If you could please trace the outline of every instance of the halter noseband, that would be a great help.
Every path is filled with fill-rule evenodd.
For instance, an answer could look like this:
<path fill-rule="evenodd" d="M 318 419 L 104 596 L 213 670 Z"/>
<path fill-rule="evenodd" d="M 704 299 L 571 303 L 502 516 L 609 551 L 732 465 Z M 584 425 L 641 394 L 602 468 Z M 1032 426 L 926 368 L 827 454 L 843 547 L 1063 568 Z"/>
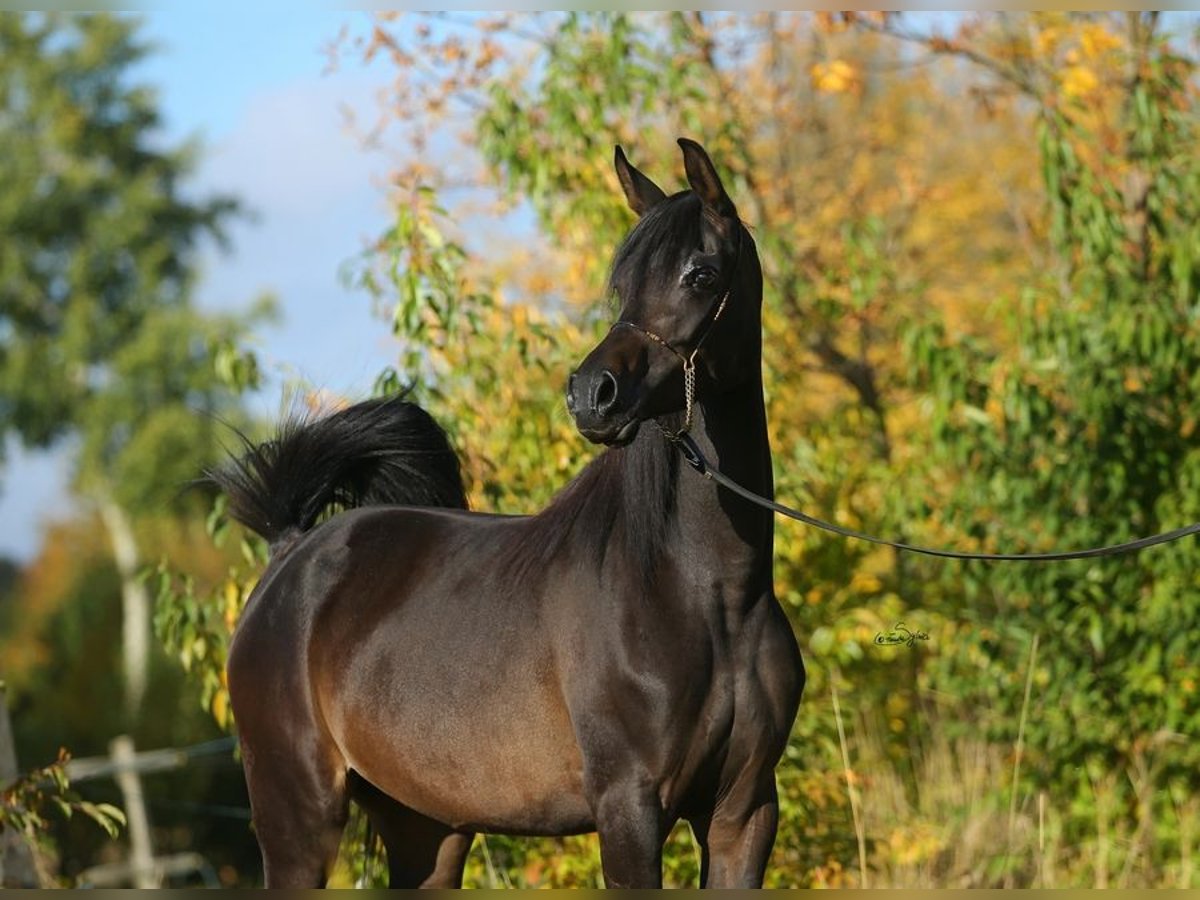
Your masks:
<path fill-rule="evenodd" d="M 682 363 L 684 384 L 685 415 L 682 427 L 674 433 L 666 428 L 656 418 L 655 423 L 666 438 L 673 442 L 677 442 L 690 431 L 692 423 L 696 381 L 695 362 L 697 356 L 726 307 L 732 288 L 732 283 L 740 259 L 742 236 L 739 228 L 734 261 L 730 275 L 730 283 L 717 304 L 714 312 L 694 346 L 690 354 L 686 355 L 661 336 L 635 323 L 625 320 L 619 320 L 610 327 L 610 332 L 620 327 L 629 328 L 640 333 L 678 357 Z"/>

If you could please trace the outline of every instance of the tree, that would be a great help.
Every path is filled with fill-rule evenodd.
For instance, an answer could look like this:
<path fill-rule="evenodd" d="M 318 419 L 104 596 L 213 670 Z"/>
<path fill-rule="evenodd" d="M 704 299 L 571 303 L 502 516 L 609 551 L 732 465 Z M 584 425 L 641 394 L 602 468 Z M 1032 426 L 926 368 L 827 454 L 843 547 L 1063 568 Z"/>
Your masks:
<path fill-rule="evenodd" d="M 940 38 L 903 29 L 902 38 L 945 54 L 967 55 L 989 72 L 993 91 L 1017 94 L 1034 108 L 1048 211 L 1048 267 L 1029 276 L 1022 296 L 1003 311 L 1007 327 L 1020 338 L 1015 353 L 988 341 L 946 352 L 956 338 L 942 321 L 913 336 L 912 371 L 930 396 L 937 461 L 963 475 L 945 501 L 947 516 L 963 532 L 1010 546 L 1090 546 L 1163 530 L 1200 518 L 1192 490 L 1200 457 L 1195 431 L 1200 402 L 1195 321 L 1200 295 L 1200 109 L 1195 88 L 1196 60 L 1184 55 L 1155 12 L 1088 16 L 1040 15 L 964 37 Z M 1037 642 L 1036 695 L 1025 736 L 1032 752 L 1029 792 L 1051 789 L 1072 805 L 1072 837 L 1103 844 L 1107 836 L 1090 834 L 1095 820 L 1118 808 L 1128 809 L 1127 839 L 1133 850 L 1120 876 L 1162 868 L 1187 845 L 1186 824 L 1172 825 L 1196 808 L 1198 710 L 1194 697 L 1200 674 L 1192 648 L 1200 638 L 1196 544 L 1189 541 L 1130 557 L 1069 566 L 963 572 L 974 608 L 963 608 L 963 619 L 995 618 L 1001 640 L 964 639 L 973 649 L 930 675 L 961 686 L 995 711 L 986 724 L 999 739 L 1014 739 L 1022 700 L 1016 691 L 993 692 L 989 685 L 1019 683 L 1023 660 L 1011 650 Z M 1103 886 L 1115 869 L 1110 848 L 1096 852 L 1096 880 Z"/>
<path fill-rule="evenodd" d="M 69 747 L 74 757 L 108 756 L 111 738 L 119 727 L 143 750 L 196 745 L 221 736 L 215 722 L 196 702 L 194 689 L 177 660 L 152 647 L 145 708 L 154 712 L 120 726 L 123 689 L 121 674 L 121 609 L 110 601 L 120 590 L 120 576 L 96 512 L 50 526 L 38 554 L 22 572 L 13 626 L 0 629 L 0 659 L 4 660 L 20 758 L 30 763 L 53 759 L 60 746 Z M 247 805 L 244 780 L 232 757 L 226 755 L 204 764 L 147 776 L 144 785 L 157 852 L 196 851 L 226 876 L 247 884 L 257 868 L 257 848 L 248 830 L 229 827 L 229 814 Z M 148 520 L 145 514 L 139 518 L 139 546 L 151 560 L 167 556 L 203 584 L 221 579 L 230 559 L 204 539 L 204 522 L 165 513 Z M 80 871 L 110 857 L 114 849 L 103 834 L 75 816 L 68 821 L 54 823 L 50 832 L 59 878 L 69 885 Z M 113 781 L 102 779 L 78 783 L 76 790 L 87 801 L 121 803 L 121 795 Z"/>
<path fill-rule="evenodd" d="M 212 362 L 214 346 L 230 347 L 244 330 L 244 318 L 203 316 L 190 306 L 195 253 L 202 239 L 222 240 L 221 226 L 238 208 L 228 196 L 194 202 L 183 188 L 195 158 L 195 146 L 162 149 L 154 92 L 132 82 L 131 71 L 147 50 L 136 38 L 136 22 L 112 15 L 7 14 L 0 17 L 0 151 L 8 173 L 0 193 L 0 351 L 0 441 L 11 435 L 36 448 L 71 439 L 77 442 L 76 488 L 98 508 L 122 577 L 127 711 L 135 714 L 144 690 L 148 655 L 149 598 L 141 582 L 135 518 L 148 506 L 164 503 L 216 453 L 215 423 L 195 413 L 233 410 L 236 393 L 217 377 Z"/>

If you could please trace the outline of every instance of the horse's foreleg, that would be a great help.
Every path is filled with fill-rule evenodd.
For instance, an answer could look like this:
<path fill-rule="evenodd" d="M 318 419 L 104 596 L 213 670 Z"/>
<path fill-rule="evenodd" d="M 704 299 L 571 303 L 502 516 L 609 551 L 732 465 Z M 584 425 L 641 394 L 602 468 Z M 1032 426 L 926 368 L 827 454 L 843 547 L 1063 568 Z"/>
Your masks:
<path fill-rule="evenodd" d="M 602 866 L 606 888 L 660 888 L 662 881 L 662 846 L 665 836 L 661 809 L 653 792 L 625 787 L 605 790 L 595 806 L 596 821 L 600 844 Z"/>
<path fill-rule="evenodd" d="M 694 840 L 699 853 L 699 887 L 707 885 L 709 877 L 708 872 L 711 859 L 708 844 L 708 831 L 711 821 L 711 815 L 691 816 L 688 821 Z"/>
<path fill-rule="evenodd" d="M 698 824 L 697 835 L 702 851 L 702 868 L 701 886 L 705 888 L 757 888 L 762 886 L 763 878 L 775 839 L 778 821 L 778 801 L 773 776 L 768 783 L 742 795 L 736 789 L 730 793 L 707 821 Z"/>

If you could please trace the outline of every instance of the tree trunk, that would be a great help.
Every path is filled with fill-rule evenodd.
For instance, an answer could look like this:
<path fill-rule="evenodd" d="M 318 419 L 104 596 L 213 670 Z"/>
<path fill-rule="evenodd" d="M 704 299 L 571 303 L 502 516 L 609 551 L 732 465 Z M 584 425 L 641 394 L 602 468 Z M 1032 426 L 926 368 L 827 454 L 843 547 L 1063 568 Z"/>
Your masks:
<path fill-rule="evenodd" d="M 31 849 L 21 834 L 10 829 L 0 832 L 0 888 L 41 888 Z M 4 788 L 17 778 L 18 770 L 14 740 L 8 713 L 5 686 L 0 681 L 0 788 Z"/>
<path fill-rule="evenodd" d="M 135 888 L 142 889 L 156 888 L 160 886 L 154 869 L 155 863 L 151 832 L 140 776 L 136 767 L 136 755 L 133 740 L 127 735 L 121 735 L 110 741 L 110 753 L 113 760 L 119 766 L 115 778 L 123 796 L 131 847 L 130 858 L 131 879 Z"/>
<path fill-rule="evenodd" d="M 122 587 L 123 621 L 123 652 L 125 683 L 125 708 L 131 722 L 135 719 L 144 696 L 148 674 L 150 628 L 150 598 L 144 582 L 139 578 L 140 558 L 137 544 L 130 520 L 125 510 L 108 495 L 104 494 L 96 498 L 103 523 L 108 533 Z"/>

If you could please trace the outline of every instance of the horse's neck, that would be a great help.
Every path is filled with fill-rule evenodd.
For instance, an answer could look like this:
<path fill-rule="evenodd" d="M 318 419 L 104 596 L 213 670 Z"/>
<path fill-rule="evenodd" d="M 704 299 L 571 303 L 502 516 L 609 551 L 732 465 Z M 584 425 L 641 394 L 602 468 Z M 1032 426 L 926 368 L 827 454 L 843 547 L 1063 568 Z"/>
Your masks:
<path fill-rule="evenodd" d="M 677 511 L 682 539 L 697 549 L 696 559 L 710 563 L 714 574 L 735 574 L 739 578 L 770 585 L 774 526 L 772 514 L 728 493 L 684 464 L 678 471 Z M 773 483 L 761 381 L 757 377 L 744 386 L 700 400 L 691 434 L 708 459 L 717 469 L 746 488 L 767 498 L 773 497 Z"/>

